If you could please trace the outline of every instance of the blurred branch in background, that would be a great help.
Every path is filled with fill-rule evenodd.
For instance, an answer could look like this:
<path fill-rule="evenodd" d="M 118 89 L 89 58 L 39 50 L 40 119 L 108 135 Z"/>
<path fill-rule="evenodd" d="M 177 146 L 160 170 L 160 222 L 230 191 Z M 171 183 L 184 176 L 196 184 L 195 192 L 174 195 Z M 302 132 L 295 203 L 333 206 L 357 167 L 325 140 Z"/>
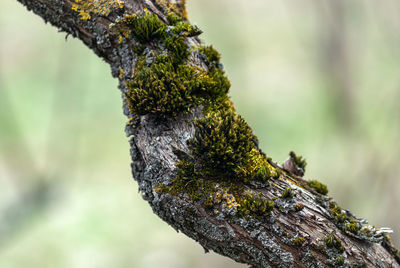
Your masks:
<path fill-rule="evenodd" d="M 38 178 L 33 177 L 32 180 L 37 179 L 36 182 L 32 183 L 23 191 L 19 191 L 18 198 L 4 208 L 2 208 L 2 212 L 0 215 L 0 251 L 21 234 L 30 230 L 28 229 L 35 227 L 37 223 L 40 223 L 41 217 L 50 204 L 55 202 L 55 191 L 57 184 L 55 180 L 50 183 L 42 178 Z"/>
<path fill-rule="evenodd" d="M 352 14 L 351 2 L 343 0 L 339 0 L 329 1 L 313 1 L 315 8 L 315 12 L 319 17 L 317 24 L 320 28 L 318 32 L 320 36 L 320 42 L 316 41 L 320 44 L 320 64 L 319 66 L 321 77 L 325 77 L 324 82 L 328 95 L 332 96 L 332 114 L 335 115 L 340 129 L 344 131 L 346 135 L 351 135 L 353 124 L 354 126 L 355 115 L 353 109 L 354 105 L 353 96 L 353 79 L 352 56 L 355 56 L 350 49 L 348 38 L 349 33 L 348 24 L 348 14 Z"/>

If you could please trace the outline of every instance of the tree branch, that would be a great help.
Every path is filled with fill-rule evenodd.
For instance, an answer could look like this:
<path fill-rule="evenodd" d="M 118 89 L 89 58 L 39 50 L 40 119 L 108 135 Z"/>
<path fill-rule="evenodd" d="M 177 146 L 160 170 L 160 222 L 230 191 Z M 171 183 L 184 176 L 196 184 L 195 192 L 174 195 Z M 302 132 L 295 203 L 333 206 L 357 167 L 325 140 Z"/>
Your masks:
<path fill-rule="evenodd" d="M 210 250 L 255 267 L 400 267 L 399 252 L 393 248 L 386 230 L 368 225 L 365 220 L 358 219 L 348 211 L 342 209 L 330 198 L 326 196 L 327 188 L 315 181 L 307 181 L 302 178 L 305 168 L 305 161 L 293 153 L 285 164 L 281 167 L 265 156 L 258 147 L 257 139 L 242 118 L 236 114 L 226 94 L 230 84 L 224 76 L 218 53 L 211 48 L 203 46 L 197 36 L 202 32 L 188 23 L 183 1 L 147 0 L 17 0 L 62 31 L 79 39 L 110 65 L 114 77 L 118 77 L 124 105 L 124 114 L 129 118 L 125 131 L 130 138 L 133 177 L 138 181 L 140 191 L 158 216 L 175 228 L 200 243 L 206 251 Z"/>

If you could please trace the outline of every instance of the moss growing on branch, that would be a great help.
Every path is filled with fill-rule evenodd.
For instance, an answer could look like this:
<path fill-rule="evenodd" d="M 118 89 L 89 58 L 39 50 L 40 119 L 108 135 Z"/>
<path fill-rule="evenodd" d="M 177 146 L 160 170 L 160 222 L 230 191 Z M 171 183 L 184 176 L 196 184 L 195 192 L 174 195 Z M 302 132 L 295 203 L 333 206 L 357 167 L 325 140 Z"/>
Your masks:
<path fill-rule="evenodd" d="M 275 206 L 273 201 L 265 199 L 261 194 L 246 194 L 241 202 L 240 201 L 239 214 L 242 216 L 249 216 L 249 215 L 261 217 L 270 215 L 271 212 L 274 207 Z"/>
<path fill-rule="evenodd" d="M 337 249 L 340 253 L 344 252 L 344 248 L 341 243 L 339 239 L 338 239 L 333 235 L 331 235 L 325 238 L 325 244 L 326 244 L 328 248 L 333 248 Z"/>
<path fill-rule="evenodd" d="M 323 184 L 316 180 L 311 180 L 307 182 L 307 185 L 313 189 L 318 193 L 324 195 L 326 195 L 328 193 L 328 189 L 326 185 Z"/>
<path fill-rule="evenodd" d="M 143 16 L 138 15 L 134 16 L 126 17 L 124 22 L 129 28 L 134 38 L 138 41 L 142 43 L 150 42 L 152 40 L 165 37 L 165 32 L 167 28 L 165 24 L 161 22 L 157 15 L 148 13 Z"/>
<path fill-rule="evenodd" d="M 289 187 L 285 189 L 284 190 L 281 195 L 281 198 L 286 199 L 292 199 L 294 196 L 294 192 L 292 188 Z"/>
<path fill-rule="evenodd" d="M 300 168 L 303 172 L 304 173 L 305 171 L 305 167 L 306 169 L 307 164 L 306 160 L 301 156 L 296 155 L 296 153 L 292 151 L 289 154 L 290 156 L 293 160 L 297 168 Z"/>
<path fill-rule="evenodd" d="M 196 121 L 197 130 L 195 136 L 189 143 L 193 158 L 201 164 L 203 175 L 222 180 L 240 181 L 246 183 L 253 179 L 265 180 L 277 174 L 276 170 L 269 164 L 265 156 L 256 147 L 257 139 L 248 125 L 241 117 L 231 110 L 222 110 L 224 111 L 211 112 L 203 118 Z"/>
<path fill-rule="evenodd" d="M 220 61 L 220 57 L 221 57 L 219 52 L 215 50 L 212 46 L 202 46 L 199 48 L 199 52 L 206 56 L 207 60 L 209 63 L 218 64 Z"/>
<path fill-rule="evenodd" d="M 200 201 L 208 209 L 218 204 L 214 200 L 217 187 L 223 187 L 227 194 L 232 195 L 233 200 L 238 200 L 238 206 L 226 205 L 235 208 L 240 207 L 241 215 L 247 215 L 253 213 L 259 216 L 268 214 L 273 206 L 273 202 L 267 201 L 260 196 L 244 195 L 243 185 L 253 180 L 265 181 L 272 177 L 280 176 L 278 172 L 269 162 L 267 158 L 257 147 L 258 140 L 248 125 L 235 111 L 227 96 L 230 85 L 219 62 L 221 56 L 211 47 L 193 48 L 206 57 L 207 70 L 186 63 L 191 52 L 186 38 L 199 34 L 199 29 L 170 14 L 166 16 L 172 25 L 167 26 L 156 16 L 145 11 L 139 15 L 127 15 L 111 27 L 126 37 L 132 37 L 142 44 L 134 46 L 134 52 L 140 55 L 136 65 L 134 77 L 126 82 L 127 90 L 125 94 L 130 112 L 137 115 L 154 114 L 160 117 L 174 117 L 180 114 L 189 112 L 195 106 L 203 105 L 204 117 L 194 121 L 196 129 L 194 137 L 188 141 L 188 145 L 191 150 L 189 154 L 181 159 L 177 165 L 177 175 L 168 186 L 160 186 L 160 190 L 176 195 L 187 194 L 192 201 Z M 151 59 L 143 52 L 147 47 L 152 49 Z"/>
<path fill-rule="evenodd" d="M 158 57 L 151 66 L 146 66 L 146 62 L 142 59 L 138 61 L 134 78 L 127 83 L 128 91 L 126 95 L 129 105 L 130 111 L 139 115 L 149 114 L 147 113 L 157 114 L 161 116 L 176 116 L 181 113 L 187 112 L 193 107 L 205 102 L 208 99 L 218 98 L 224 96 L 229 88 L 229 83 L 224 76 L 222 71 L 210 72 L 206 72 L 200 68 L 189 65 L 182 64 L 175 66 L 173 59 L 165 55 Z"/>
<path fill-rule="evenodd" d="M 301 246 L 305 243 L 306 239 L 303 237 L 297 237 L 293 239 L 293 243 L 294 245 L 299 247 Z"/>
<path fill-rule="evenodd" d="M 125 15 L 116 19 L 115 23 L 110 24 L 110 28 L 113 32 L 121 35 L 121 37 L 130 38 L 134 38 L 138 42 L 145 44 L 150 42 L 154 40 L 164 39 L 166 35 L 167 26 L 162 22 L 160 20 L 157 15 L 150 13 L 146 9 L 141 12 L 137 14 L 123 14 Z"/>

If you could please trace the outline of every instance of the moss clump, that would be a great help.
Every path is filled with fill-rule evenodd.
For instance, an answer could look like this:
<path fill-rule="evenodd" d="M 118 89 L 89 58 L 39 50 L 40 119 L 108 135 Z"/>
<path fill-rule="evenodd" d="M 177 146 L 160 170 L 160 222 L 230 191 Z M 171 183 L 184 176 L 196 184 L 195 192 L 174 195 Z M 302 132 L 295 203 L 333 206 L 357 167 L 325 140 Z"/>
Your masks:
<path fill-rule="evenodd" d="M 166 33 L 167 26 L 161 22 L 157 15 L 148 13 L 146 10 L 144 15 L 139 15 L 125 16 L 123 23 L 130 29 L 131 33 L 136 40 L 142 43 L 146 43 L 156 39 L 165 37 Z"/>
<path fill-rule="evenodd" d="M 297 168 L 300 168 L 303 172 L 304 174 L 307 163 L 305 159 L 301 156 L 297 156 L 295 152 L 291 151 L 289 154 L 291 159 L 293 160 Z"/>
<path fill-rule="evenodd" d="M 240 206 L 239 209 L 239 214 L 242 216 L 247 216 L 251 215 L 261 217 L 270 215 L 270 214 L 274 207 L 274 202 L 270 200 L 263 198 L 261 194 L 246 194 L 243 199 L 239 202 Z"/>
<path fill-rule="evenodd" d="M 352 233 L 356 235 L 358 234 L 362 227 L 362 225 L 358 222 L 354 220 L 350 220 L 350 222 L 346 223 L 342 228 L 343 231 Z"/>
<path fill-rule="evenodd" d="M 311 180 L 307 182 L 307 185 L 312 188 L 318 193 L 323 194 L 321 195 L 326 195 L 328 193 L 328 189 L 326 185 L 323 184 L 316 180 Z"/>
<path fill-rule="evenodd" d="M 298 246 L 302 246 L 305 242 L 307 240 L 303 237 L 298 237 L 294 239 L 293 242 L 294 245 L 300 247 Z"/>
<path fill-rule="evenodd" d="M 193 107 L 203 102 L 208 98 L 217 98 L 227 93 L 229 84 L 221 72 L 208 73 L 196 67 L 183 64 L 176 66 L 169 56 L 159 56 L 152 65 L 148 67 L 143 59 L 138 61 L 135 73 L 135 77 L 127 83 L 128 91 L 126 95 L 131 113 L 142 115 L 150 113 L 166 116 L 175 116 L 180 113 L 187 112 Z"/>
<path fill-rule="evenodd" d="M 341 207 L 337 206 L 335 202 L 331 201 L 329 204 L 329 212 L 337 226 L 343 231 L 347 233 L 351 233 L 355 235 L 364 235 L 368 237 L 372 235 L 370 230 L 367 228 L 362 229 L 362 225 L 358 220 L 352 219 L 344 212 L 343 211 Z"/>
<path fill-rule="evenodd" d="M 111 23 L 109 26 L 112 32 L 118 35 L 118 43 L 122 42 L 124 37 L 127 38 L 133 38 L 142 45 L 147 44 L 153 41 L 157 41 L 164 40 L 167 35 L 167 26 L 159 19 L 157 15 L 151 13 L 146 9 L 142 10 L 144 11 L 138 13 L 132 14 L 125 14 L 119 17 L 115 21 L 115 23 Z"/>
<path fill-rule="evenodd" d="M 281 198 L 286 199 L 292 199 L 294 196 L 294 190 L 293 192 L 292 188 L 289 187 L 285 189 L 284 190 L 281 195 Z"/>
<path fill-rule="evenodd" d="M 334 263 L 336 266 L 340 266 L 344 265 L 345 261 L 345 258 L 342 256 L 338 256 L 335 261 Z"/>
<path fill-rule="evenodd" d="M 159 53 L 151 63 L 147 64 L 144 57 L 139 58 L 136 66 L 134 78 L 127 82 L 127 91 L 126 95 L 131 113 L 142 115 L 150 113 L 162 116 L 176 116 L 181 113 L 187 112 L 195 106 L 212 102 L 225 98 L 231 84 L 221 68 L 212 68 L 208 71 L 185 63 L 190 53 L 189 47 L 186 43 L 186 38 L 198 32 L 198 28 L 182 21 L 174 15 L 167 16 L 175 24 L 168 28 L 156 15 L 145 12 L 140 15 L 125 15 L 113 28 L 126 36 L 132 35 L 137 40 L 144 44 L 153 40 L 157 43 L 168 50 Z M 132 48 L 136 54 L 141 55 L 146 47 L 142 44 Z"/>
<path fill-rule="evenodd" d="M 176 22 L 175 22 L 174 26 L 171 30 L 174 34 L 183 36 L 187 37 L 191 37 L 196 36 L 201 34 L 202 32 L 198 27 L 191 24 L 187 22 L 182 21 L 178 21 Z"/>
<path fill-rule="evenodd" d="M 330 207 L 329 212 L 334 219 L 336 223 L 341 223 L 339 224 L 345 223 L 348 219 L 347 215 L 344 213 L 340 207 L 333 203 L 330 203 Z"/>
<path fill-rule="evenodd" d="M 266 179 L 276 174 L 275 169 L 268 163 L 266 158 L 256 147 L 257 139 L 248 125 L 239 115 L 230 110 L 223 110 L 225 111 L 211 112 L 205 117 L 196 121 L 197 130 L 193 139 L 189 142 L 189 146 L 192 151 L 193 158 L 198 161 L 202 168 L 202 172 L 205 176 L 217 178 L 221 180 L 226 180 L 248 182 L 252 179 Z"/>
<path fill-rule="evenodd" d="M 344 248 L 341 243 L 342 242 L 333 235 L 331 235 L 325 238 L 325 244 L 326 244 L 328 248 L 333 248 L 337 249 L 340 253 L 344 252 Z"/>

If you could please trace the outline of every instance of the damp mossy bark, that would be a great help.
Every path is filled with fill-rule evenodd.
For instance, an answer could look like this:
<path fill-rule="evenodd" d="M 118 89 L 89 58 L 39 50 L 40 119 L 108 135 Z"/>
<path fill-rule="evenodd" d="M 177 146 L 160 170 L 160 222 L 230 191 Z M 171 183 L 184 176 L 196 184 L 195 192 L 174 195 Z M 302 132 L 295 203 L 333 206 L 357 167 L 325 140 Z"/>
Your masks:
<path fill-rule="evenodd" d="M 252 130 L 242 117 L 237 114 L 227 94 L 231 85 L 224 73 L 219 54 L 212 46 L 192 47 L 187 42 L 187 38 L 197 36 L 201 31 L 172 12 L 165 14 L 170 23 L 166 25 L 155 15 L 145 10 L 139 14 L 125 15 L 110 27 L 124 38 L 132 37 L 140 43 L 133 46 L 132 51 L 138 55 L 134 77 L 126 82 L 127 91 L 125 95 L 130 113 L 141 116 L 151 114 L 161 118 L 176 117 L 189 112 L 195 107 L 203 106 L 203 116 L 194 120 L 196 129 L 195 136 L 188 141 L 189 154 L 178 154 L 180 160 L 177 164 L 178 172 L 169 185 L 159 185 L 158 189 L 175 195 L 186 194 L 194 201 L 201 201 L 205 207 L 213 208 L 210 200 L 217 190 L 218 185 L 223 187 L 239 201 L 238 212 L 243 215 L 253 214 L 259 216 L 270 211 L 273 201 L 263 200 L 261 195 L 256 197 L 251 202 L 252 194 L 244 191 L 244 185 L 254 180 L 265 181 L 273 177 L 278 177 L 279 173 L 268 161 L 267 157 L 257 148 L 258 141 Z M 191 65 L 188 61 L 191 54 L 197 54 L 204 59 L 206 66 L 202 67 Z"/>
<path fill-rule="evenodd" d="M 56 0 L 18 0 L 63 30 L 80 39 L 111 66 L 113 75 L 119 78 L 124 102 L 124 112 L 129 118 L 126 131 L 130 139 L 133 173 L 144 199 L 148 200 L 155 213 L 174 227 L 196 240 L 206 248 L 257 267 L 322 267 L 331 265 L 337 267 L 391 267 L 399 267 L 393 260 L 399 261 L 399 253 L 394 248 L 384 230 L 370 226 L 339 206 L 326 195 L 326 189 L 317 183 L 304 181 L 305 160 L 292 153 L 288 170 L 276 164 L 259 150 L 257 140 L 250 128 L 235 111 L 227 95 L 229 83 L 224 74 L 219 53 L 210 46 L 203 46 L 197 37 L 201 32 L 198 28 L 188 23 L 183 1 L 153 0 L 118 1 L 108 0 L 76 0 L 72 6 L 70 1 Z M 336 240 L 326 239 L 331 235 L 340 242 L 345 252 L 338 251 Z"/>
<path fill-rule="evenodd" d="M 179 197 L 187 197 L 214 215 L 223 215 L 235 223 L 239 218 L 250 219 L 271 218 L 271 213 L 275 208 L 284 213 L 291 211 L 298 212 L 304 210 L 304 204 L 292 201 L 296 193 L 290 186 L 280 191 L 280 199 L 269 200 L 264 194 L 253 192 L 249 186 L 257 182 L 261 182 L 268 187 L 270 180 L 279 179 L 283 171 L 303 176 L 308 162 L 302 157 L 290 152 L 291 169 L 282 170 L 270 163 L 270 159 L 258 148 L 258 141 L 251 129 L 241 116 L 237 114 L 228 96 L 230 84 L 224 73 L 219 54 L 212 46 L 193 46 L 186 40 L 190 37 L 195 37 L 201 33 L 199 29 L 189 23 L 178 13 L 167 11 L 165 15 L 168 25 L 161 21 L 159 17 L 146 10 L 133 14 L 125 14 L 117 18 L 116 22 L 110 25 L 110 29 L 119 36 L 118 43 L 123 44 L 124 40 L 134 39 L 136 43 L 130 44 L 131 50 L 137 57 L 133 77 L 125 80 L 126 90 L 124 94 L 129 113 L 140 116 L 153 115 L 161 119 L 176 118 L 190 112 L 194 107 L 201 107 L 203 115 L 193 120 L 195 131 L 194 137 L 187 141 L 189 152 L 175 151 L 179 160 L 176 164 L 177 170 L 173 178 L 156 186 L 154 190 Z M 334 221 L 343 232 L 364 238 L 370 238 L 372 233 L 369 228 L 362 229 L 362 223 L 346 216 L 339 207 L 333 206 L 328 209 Z M 344 250 L 339 240 L 332 235 L 325 239 L 328 263 L 339 267 L 348 262 L 342 254 Z M 328 191 L 326 185 L 314 180 L 299 183 L 305 188 L 311 189 L 321 195 L 326 195 Z M 295 233 L 295 237 L 288 240 L 286 244 L 299 247 L 306 243 L 305 238 Z M 203 59 L 206 66 L 199 66 L 191 63 L 189 58 L 195 56 Z"/>

